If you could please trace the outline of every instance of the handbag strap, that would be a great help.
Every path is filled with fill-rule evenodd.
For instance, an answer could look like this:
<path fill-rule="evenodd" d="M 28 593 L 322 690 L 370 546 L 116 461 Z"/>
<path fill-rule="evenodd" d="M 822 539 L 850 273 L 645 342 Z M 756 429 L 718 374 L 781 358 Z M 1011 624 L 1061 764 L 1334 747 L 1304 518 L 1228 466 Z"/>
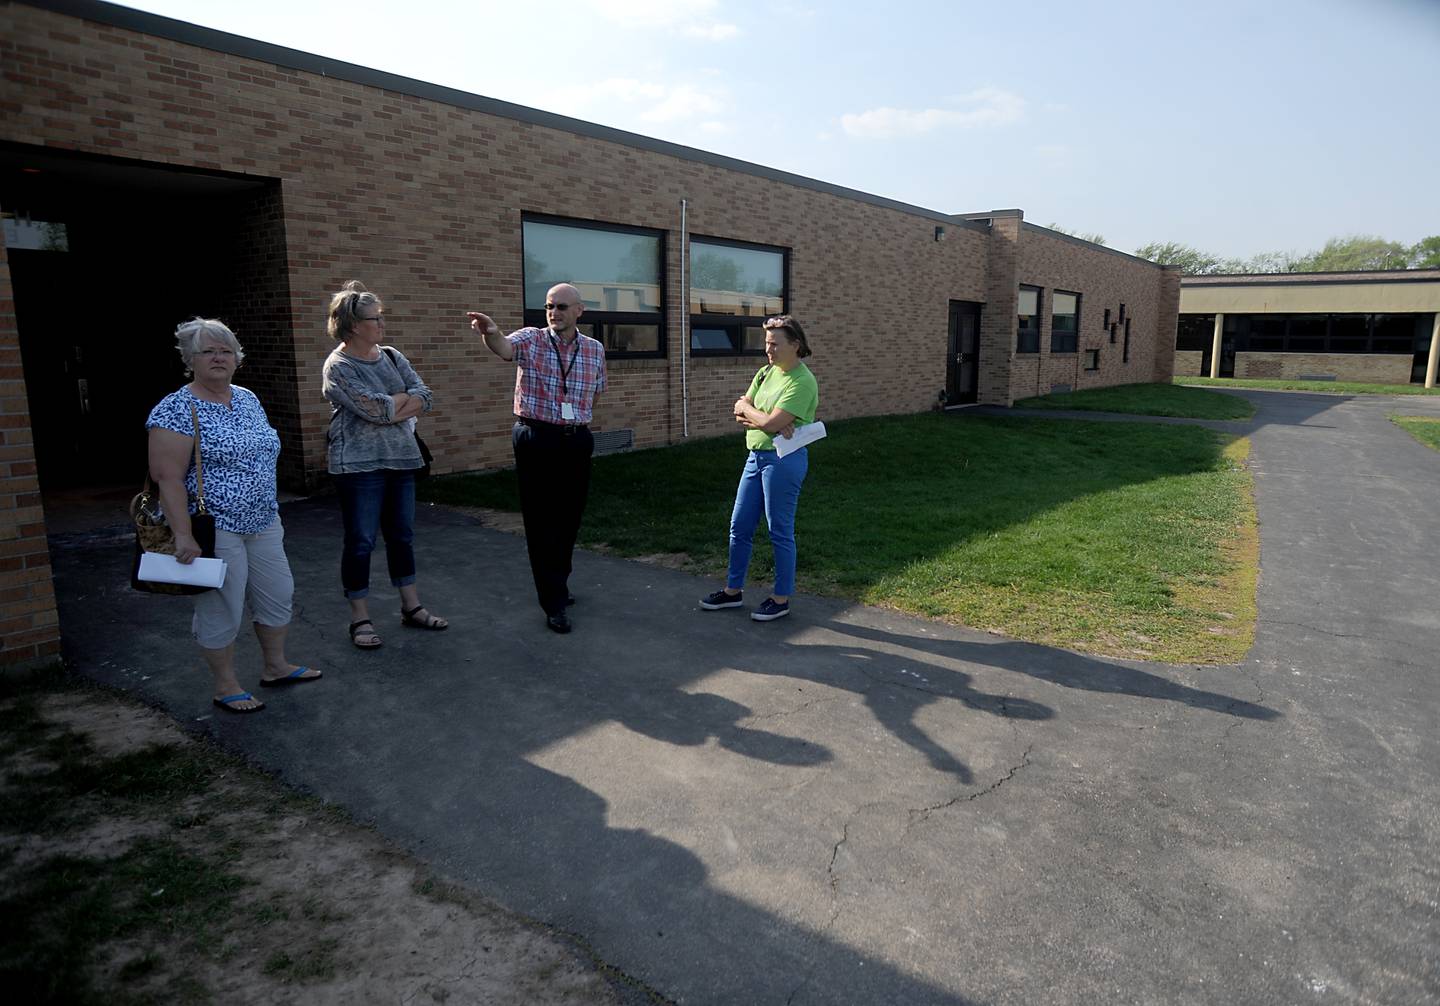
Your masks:
<path fill-rule="evenodd" d="M 207 513 L 204 491 L 200 428 L 196 406 L 192 400 L 190 404 L 194 434 L 194 458 L 197 474 L 197 513 Z"/>

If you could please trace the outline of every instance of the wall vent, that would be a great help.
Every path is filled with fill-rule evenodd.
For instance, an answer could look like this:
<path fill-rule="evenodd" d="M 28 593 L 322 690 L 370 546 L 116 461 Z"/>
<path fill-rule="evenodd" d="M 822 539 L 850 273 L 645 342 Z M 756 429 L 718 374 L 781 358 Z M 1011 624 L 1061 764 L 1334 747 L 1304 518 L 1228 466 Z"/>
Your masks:
<path fill-rule="evenodd" d="M 634 446 L 634 429 L 620 429 L 593 433 L 595 449 L 594 454 L 599 455 L 611 454 L 631 450 Z"/>

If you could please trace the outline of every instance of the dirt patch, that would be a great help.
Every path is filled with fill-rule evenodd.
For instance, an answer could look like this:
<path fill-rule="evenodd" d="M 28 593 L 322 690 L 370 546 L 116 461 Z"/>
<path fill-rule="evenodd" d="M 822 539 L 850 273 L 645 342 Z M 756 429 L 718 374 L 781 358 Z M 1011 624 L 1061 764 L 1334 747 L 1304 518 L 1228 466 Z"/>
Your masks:
<path fill-rule="evenodd" d="M 461 888 L 441 883 L 421 864 L 329 806 L 295 796 L 272 779 L 185 733 L 163 715 L 113 694 L 82 687 L 0 702 L 9 737 L 0 766 L 0 803 L 30 802 L 31 814 L 7 814 L 0 829 L 0 878 L 8 944 L 0 970 L 38 985 L 65 967 L 74 970 L 60 998 L 71 1002 L 356 1003 L 526 1003 L 589 1004 L 662 1001 L 598 962 L 572 941 Z M 65 886 L 80 871 L 88 880 Z M 144 775 L 163 761 L 164 771 Z"/>

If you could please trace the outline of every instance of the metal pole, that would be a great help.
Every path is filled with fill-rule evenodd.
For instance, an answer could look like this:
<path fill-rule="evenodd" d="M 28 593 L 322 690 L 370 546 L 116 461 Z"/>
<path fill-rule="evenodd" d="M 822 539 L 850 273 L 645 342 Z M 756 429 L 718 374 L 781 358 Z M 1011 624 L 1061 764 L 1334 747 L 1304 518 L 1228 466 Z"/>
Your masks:
<path fill-rule="evenodd" d="M 1215 318 L 1213 336 L 1210 372 L 1209 377 L 1214 378 L 1220 377 L 1220 363 L 1224 315 L 1217 312 Z"/>

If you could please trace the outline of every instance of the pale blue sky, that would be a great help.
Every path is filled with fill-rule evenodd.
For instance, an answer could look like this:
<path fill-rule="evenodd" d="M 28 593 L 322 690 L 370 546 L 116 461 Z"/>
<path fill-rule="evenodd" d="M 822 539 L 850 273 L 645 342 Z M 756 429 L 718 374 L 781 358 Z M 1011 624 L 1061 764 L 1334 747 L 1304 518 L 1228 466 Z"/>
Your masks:
<path fill-rule="evenodd" d="M 822 4 L 811 0 L 421 0 L 314 4 L 299 0 L 136 0 L 131 6 L 302 50 L 726 154 L 945 212 L 1021 207 L 1030 221 L 1103 234 L 1111 246 L 1130 251 L 1149 240 L 1179 240 L 1224 256 L 1313 249 L 1332 236 L 1365 233 L 1411 243 L 1440 229 L 1440 0 L 1207 0 L 1203 2 L 924 2 Z"/>

